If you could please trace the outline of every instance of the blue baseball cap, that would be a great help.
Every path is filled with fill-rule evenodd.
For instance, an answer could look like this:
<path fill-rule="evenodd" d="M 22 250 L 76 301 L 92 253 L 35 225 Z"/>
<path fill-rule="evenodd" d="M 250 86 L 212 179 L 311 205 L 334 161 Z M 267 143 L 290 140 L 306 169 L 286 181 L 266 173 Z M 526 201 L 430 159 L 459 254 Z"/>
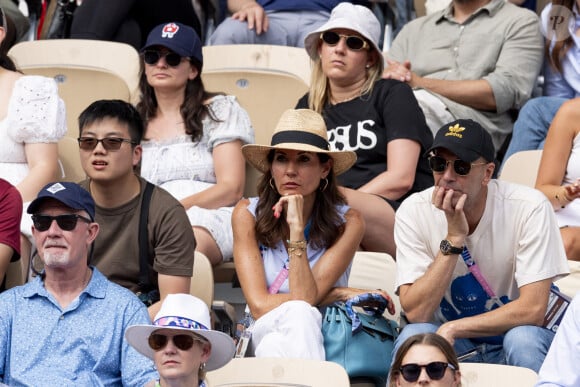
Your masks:
<path fill-rule="evenodd" d="M 176 22 L 172 22 L 156 26 L 149 34 L 145 44 L 141 50 L 142 52 L 151 47 L 156 46 L 162 46 L 184 57 L 194 58 L 203 64 L 202 48 L 202 44 L 200 39 L 194 29 L 189 26 Z"/>
<path fill-rule="evenodd" d="M 56 200 L 73 209 L 86 211 L 89 215 L 91 220 L 94 221 L 95 213 L 95 203 L 90 193 L 76 183 L 68 182 L 58 182 L 54 183 L 50 183 L 43 187 L 34 200 L 30 204 L 27 209 L 27 213 L 34 214 L 38 211 L 43 201 L 48 198 Z"/>

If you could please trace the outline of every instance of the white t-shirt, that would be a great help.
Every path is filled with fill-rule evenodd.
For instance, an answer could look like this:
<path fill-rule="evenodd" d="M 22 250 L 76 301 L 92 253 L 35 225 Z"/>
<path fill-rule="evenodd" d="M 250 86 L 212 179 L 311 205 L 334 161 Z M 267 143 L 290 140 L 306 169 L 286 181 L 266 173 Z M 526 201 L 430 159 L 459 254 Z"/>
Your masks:
<path fill-rule="evenodd" d="M 490 180 L 485 211 L 475 231 L 465 239 L 470 253 L 496 296 L 506 303 L 519 297 L 519 288 L 527 284 L 550 278 L 556 279 L 570 273 L 563 245 L 552 207 L 541 192 L 528 187 L 496 180 Z M 395 239 L 397 247 L 397 272 L 396 293 L 401 285 L 413 283 L 424 274 L 439 252 L 440 241 L 447 235 L 448 228 L 444 213 L 431 204 L 433 187 L 406 198 L 396 214 Z M 469 271 L 460 254 L 453 277 L 440 306 L 433 317 L 433 321 L 442 322 L 484 313 L 497 307 Z"/>

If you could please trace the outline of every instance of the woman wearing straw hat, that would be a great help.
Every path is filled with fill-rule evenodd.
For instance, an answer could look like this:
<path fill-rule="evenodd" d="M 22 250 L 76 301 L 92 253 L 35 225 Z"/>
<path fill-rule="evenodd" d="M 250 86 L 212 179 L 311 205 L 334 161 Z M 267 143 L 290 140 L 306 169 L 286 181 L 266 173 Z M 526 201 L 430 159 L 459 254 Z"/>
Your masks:
<path fill-rule="evenodd" d="M 217 369 L 228 363 L 233 357 L 235 348 L 232 338 L 224 333 L 210 329 L 211 325 L 209 311 L 205 303 L 199 299 L 189 294 L 170 294 L 165 299 L 152 325 L 135 325 L 127 328 L 125 335 L 129 344 L 142 354 L 154 360 L 156 368 L 161 378 L 153 386 L 158 387 L 164 387 L 168 386 L 177 387 L 206 386 L 204 380 L 205 372 Z"/>
<path fill-rule="evenodd" d="M 395 248 L 393 236 L 394 212 L 402 200 L 410 194 L 434 185 L 427 159 L 421 156 L 431 145 L 433 137 L 410 87 L 400 81 L 380 79 L 384 66 L 383 57 L 378 47 L 381 29 L 378 20 L 368 8 L 343 2 L 334 8 L 327 23 L 309 34 L 305 40 L 305 47 L 312 61 L 312 72 L 310 90 L 298 103 L 297 108 L 310 108 L 323 115 L 329 132 L 329 138 L 333 149 L 356 151 L 358 158 L 356 164 L 339 178 L 340 189 L 350 205 L 362 213 L 367 226 L 362 246 L 365 250 L 386 252 L 395 255 Z"/>
<path fill-rule="evenodd" d="M 349 298 L 365 291 L 346 288 L 351 261 L 364 233 L 364 222 L 357 211 L 349 208 L 337 188 L 335 176 L 347 170 L 357 159 L 353 151 L 330 151 L 323 117 L 311 110 L 302 109 L 284 111 L 275 129 L 270 145 L 246 145 L 241 149 L 247 161 L 264 174 L 258 185 L 258 197 L 241 200 L 234 210 L 232 221 L 234 236 L 234 261 L 243 292 L 255 323 L 251 329 L 251 344 L 257 357 L 285 357 L 325 359 L 321 326 L 321 315 L 317 307 Z M 380 290 L 376 292 L 388 299 L 388 295 Z"/>

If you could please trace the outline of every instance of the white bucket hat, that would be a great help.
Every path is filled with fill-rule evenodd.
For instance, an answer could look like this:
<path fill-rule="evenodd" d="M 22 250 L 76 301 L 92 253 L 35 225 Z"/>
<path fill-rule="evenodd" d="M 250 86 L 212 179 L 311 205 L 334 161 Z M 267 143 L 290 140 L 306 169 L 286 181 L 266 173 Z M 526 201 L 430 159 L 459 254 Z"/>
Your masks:
<path fill-rule="evenodd" d="M 384 68 L 384 58 L 378 45 L 381 33 L 381 26 L 375 14 L 367 7 L 346 2 L 340 2 L 332 11 L 329 20 L 316 30 L 308 34 L 304 41 L 305 48 L 307 52 L 312 59 L 318 58 L 318 43 L 322 32 L 335 29 L 348 29 L 356 32 L 363 36 L 377 53 Z"/>
<path fill-rule="evenodd" d="M 168 329 L 179 331 L 190 331 L 206 338 L 211 344 L 211 354 L 206 363 L 205 369 L 209 371 L 220 368 L 226 364 L 233 358 L 235 351 L 235 346 L 232 338 L 225 333 L 209 329 L 211 325 L 208 307 L 203 301 L 189 294 L 169 294 L 165 299 L 160 310 L 155 317 L 153 325 L 135 325 L 127 328 L 125 336 L 129 344 L 142 354 L 153 360 L 155 351 L 148 345 L 148 338 L 155 330 Z"/>
<path fill-rule="evenodd" d="M 269 170 L 270 164 L 267 159 L 269 152 L 273 149 L 286 149 L 328 154 L 333 160 L 333 169 L 335 174 L 338 175 L 349 169 L 355 162 L 357 158 L 355 153 L 351 151 L 331 151 L 327 136 L 327 128 L 322 116 L 313 110 L 305 109 L 288 109 L 282 115 L 274 131 L 271 141 L 271 145 L 247 144 L 242 147 L 242 152 L 247 161 L 255 168 L 263 173 Z"/>

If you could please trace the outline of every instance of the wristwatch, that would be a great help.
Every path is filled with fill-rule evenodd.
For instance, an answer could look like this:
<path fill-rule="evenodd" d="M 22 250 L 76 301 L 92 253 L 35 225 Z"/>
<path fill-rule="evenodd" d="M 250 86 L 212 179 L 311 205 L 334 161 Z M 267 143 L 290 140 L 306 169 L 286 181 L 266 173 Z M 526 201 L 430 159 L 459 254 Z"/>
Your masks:
<path fill-rule="evenodd" d="M 463 247 L 459 247 L 453 246 L 453 245 L 449 240 L 445 239 L 441 241 L 440 245 L 440 249 L 441 251 L 444 255 L 461 254 L 463 250 Z"/>

